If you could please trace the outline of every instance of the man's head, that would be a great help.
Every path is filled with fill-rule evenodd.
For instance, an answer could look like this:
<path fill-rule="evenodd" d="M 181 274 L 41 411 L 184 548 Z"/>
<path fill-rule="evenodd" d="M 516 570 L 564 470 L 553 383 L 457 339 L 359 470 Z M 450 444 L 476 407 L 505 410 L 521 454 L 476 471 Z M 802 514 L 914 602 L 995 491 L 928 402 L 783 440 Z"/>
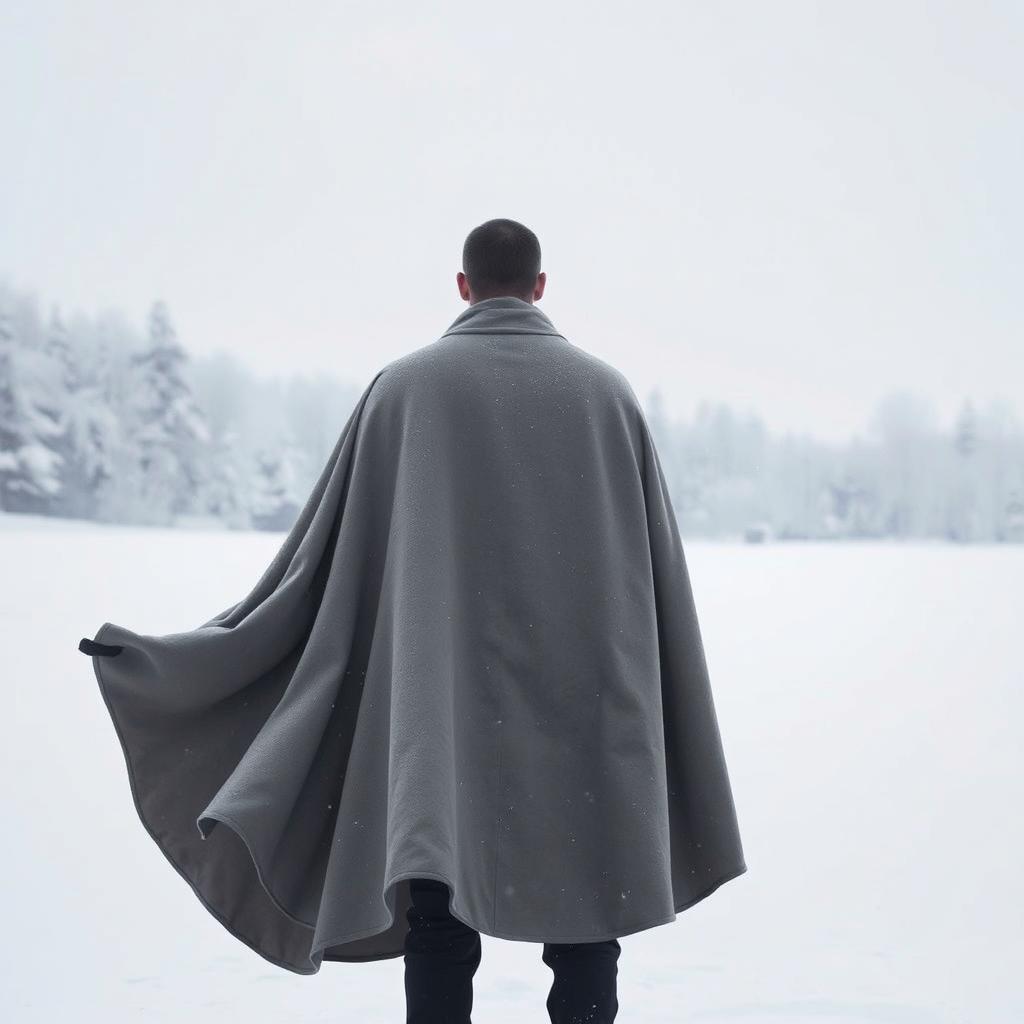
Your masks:
<path fill-rule="evenodd" d="M 532 303 L 542 298 L 547 275 L 540 271 L 541 253 L 539 242 L 535 234 L 521 223 L 509 219 L 499 218 L 490 220 L 473 229 L 466 238 L 463 251 L 463 270 L 457 273 L 457 282 L 461 297 L 471 304 L 483 299 L 501 296 L 514 296 Z"/>

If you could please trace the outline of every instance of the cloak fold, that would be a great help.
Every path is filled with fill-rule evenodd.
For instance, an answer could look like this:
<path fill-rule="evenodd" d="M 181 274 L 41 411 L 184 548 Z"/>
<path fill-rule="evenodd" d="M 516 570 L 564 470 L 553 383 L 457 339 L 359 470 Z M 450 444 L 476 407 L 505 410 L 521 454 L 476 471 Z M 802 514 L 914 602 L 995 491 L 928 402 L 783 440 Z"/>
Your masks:
<path fill-rule="evenodd" d="M 539 308 L 502 296 L 472 304 L 438 340 L 381 368 L 361 394 L 309 498 L 274 559 L 246 598 L 189 632 L 152 637 L 106 621 L 92 640 L 82 639 L 124 753 L 133 800 L 144 827 L 211 914 L 261 957 L 292 972 L 312 975 L 327 961 L 379 960 L 403 955 L 411 877 L 431 877 L 449 884 L 452 914 L 484 934 L 522 941 L 581 942 L 618 937 L 666 923 L 746 869 L 684 553 L 661 465 L 637 397 L 619 371 L 568 342 Z"/>

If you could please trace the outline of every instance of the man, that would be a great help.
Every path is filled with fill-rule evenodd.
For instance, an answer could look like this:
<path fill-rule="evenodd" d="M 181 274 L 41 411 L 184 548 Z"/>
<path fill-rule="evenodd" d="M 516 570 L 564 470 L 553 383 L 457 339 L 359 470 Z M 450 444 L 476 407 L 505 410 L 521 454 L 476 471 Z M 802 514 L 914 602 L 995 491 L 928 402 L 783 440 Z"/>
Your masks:
<path fill-rule="evenodd" d="M 363 391 L 314 490 L 276 557 L 247 597 L 191 632 L 156 638 L 105 622 L 93 641 L 83 639 L 125 754 L 137 812 L 161 849 L 223 925 L 263 957 L 296 973 L 317 973 L 323 960 L 358 962 L 404 956 L 409 1024 L 469 1022 L 481 935 L 539 943 L 555 978 L 546 1004 L 553 1023 L 614 1020 L 619 937 L 663 924 L 746 870 L 685 559 L 660 462 L 637 397 L 621 372 L 570 342 L 536 306 L 546 286 L 537 236 L 516 221 L 497 219 L 475 227 L 466 240 L 457 285 L 468 306 L 437 340 L 387 364 Z"/>

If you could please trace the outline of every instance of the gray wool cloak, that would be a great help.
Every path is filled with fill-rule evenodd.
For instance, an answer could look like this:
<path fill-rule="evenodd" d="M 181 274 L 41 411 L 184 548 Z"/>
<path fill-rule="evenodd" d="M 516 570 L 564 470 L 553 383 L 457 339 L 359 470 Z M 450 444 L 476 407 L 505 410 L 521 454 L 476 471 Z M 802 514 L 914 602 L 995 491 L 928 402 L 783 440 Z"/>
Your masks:
<path fill-rule="evenodd" d="M 324 961 L 373 961 L 400 956 L 408 928 L 409 878 L 427 877 L 448 883 L 452 915 L 488 936 L 536 942 L 585 942 L 620 937 L 666 923 L 746 869 L 687 567 L 663 471 L 639 402 L 622 373 L 568 341 L 541 310 L 517 297 L 497 297 L 470 304 L 439 339 L 383 366 L 360 395 L 310 496 L 274 559 L 245 598 L 191 631 L 155 637 L 106 621 L 92 640 L 82 639 L 123 750 L 136 811 L 162 852 L 226 929 L 268 961 L 299 974 L 316 974 Z"/>

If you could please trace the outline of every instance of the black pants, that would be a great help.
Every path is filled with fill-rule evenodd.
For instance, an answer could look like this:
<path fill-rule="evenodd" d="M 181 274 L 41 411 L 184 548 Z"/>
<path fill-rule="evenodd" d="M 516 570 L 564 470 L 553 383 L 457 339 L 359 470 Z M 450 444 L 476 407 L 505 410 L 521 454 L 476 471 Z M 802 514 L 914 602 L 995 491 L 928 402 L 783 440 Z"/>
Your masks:
<path fill-rule="evenodd" d="M 449 889 L 445 883 L 428 879 L 411 879 L 411 905 L 406 915 L 410 926 L 405 943 L 405 983 L 408 1024 L 470 1024 L 473 995 L 472 979 L 481 959 L 481 935 L 451 915 L 448 909 Z M 544 943 L 542 960 L 555 974 L 546 1005 L 552 1024 L 610 1024 L 617 1014 L 617 962 L 621 950 L 617 938 L 605 941 L 582 943 Z"/>

